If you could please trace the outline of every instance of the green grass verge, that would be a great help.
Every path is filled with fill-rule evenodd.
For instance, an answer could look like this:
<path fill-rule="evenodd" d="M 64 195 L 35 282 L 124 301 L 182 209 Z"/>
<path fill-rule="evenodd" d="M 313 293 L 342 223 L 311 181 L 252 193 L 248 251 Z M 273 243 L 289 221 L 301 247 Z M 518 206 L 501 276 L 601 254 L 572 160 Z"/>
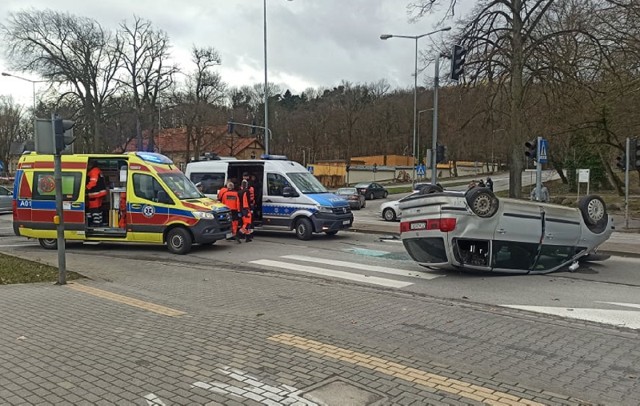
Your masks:
<path fill-rule="evenodd" d="M 27 283 L 48 282 L 58 282 L 58 269 L 54 267 L 8 255 L 0 254 L 0 285 Z M 75 272 L 66 271 L 66 280 L 75 280 L 83 277 Z"/>

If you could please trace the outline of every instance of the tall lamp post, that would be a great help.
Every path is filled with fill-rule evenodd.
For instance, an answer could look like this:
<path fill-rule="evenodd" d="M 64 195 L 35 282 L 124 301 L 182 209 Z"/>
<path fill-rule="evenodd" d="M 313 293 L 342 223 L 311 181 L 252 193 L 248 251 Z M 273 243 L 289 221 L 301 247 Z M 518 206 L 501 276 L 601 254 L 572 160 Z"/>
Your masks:
<path fill-rule="evenodd" d="M 7 77 L 11 77 L 32 83 L 33 106 L 33 113 L 35 117 L 36 107 L 36 83 L 41 83 L 46 81 L 33 80 L 14 75 L 6 72 L 2 72 L 1 75 Z"/>
<path fill-rule="evenodd" d="M 421 110 L 418 113 L 417 136 L 417 146 L 418 162 L 419 162 L 421 157 L 420 156 L 420 118 L 421 114 L 426 112 L 433 111 L 433 108 L 429 108 L 431 109 Z M 426 161 L 425 164 L 426 166 Z"/>
<path fill-rule="evenodd" d="M 263 0 L 263 10 L 264 32 L 264 116 L 265 138 L 265 154 L 269 154 L 269 137 L 268 108 L 268 86 L 267 47 L 267 4 L 266 0 Z M 292 1 L 294 0 L 287 0 Z"/>
<path fill-rule="evenodd" d="M 390 38 L 403 38 L 415 40 L 415 53 L 414 76 L 414 91 L 413 114 L 413 183 L 415 184 L 416 149 L 417 127 L 417 77 L 418 71 L 417 67 L 418 57 L 418 39 L 435 34 L 435 33 L 452 30 L 450 26 L 427 33 L 415 36 L 398 35 L 390 34 L 384 34 L 380 36 L 380 40 L 386 40 Z M 435 109 L 434 114 L 435 116 Z"/>

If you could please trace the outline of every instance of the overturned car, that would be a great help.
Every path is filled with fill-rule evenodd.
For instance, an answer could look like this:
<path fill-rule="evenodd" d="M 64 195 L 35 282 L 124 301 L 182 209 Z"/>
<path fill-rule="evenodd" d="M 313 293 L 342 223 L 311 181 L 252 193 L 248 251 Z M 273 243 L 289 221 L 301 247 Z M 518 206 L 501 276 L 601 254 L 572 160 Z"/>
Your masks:
<path fill-rule="evenodd" d="M 556 271 L 567 267 L 574 268 L 578 260 L 594 253 L 597 248 L 609 238 L 614 228 L 612 219 L 607 213 L 604 201 L 596 195 L 585 196 L 580 200 L 578 208 L 546 203 L 513 199 L 498 199 L 488 188 L 474 187 L 465 192 L 444 191 L 438 186 L 423 187 L 420 192 L 407 197 L 399 203 L 402 211 L 401 238 L 404 246 L 412 258 L 421 265 L 433 269 L 456 269 L 510 273 L 541 274 Z"/>

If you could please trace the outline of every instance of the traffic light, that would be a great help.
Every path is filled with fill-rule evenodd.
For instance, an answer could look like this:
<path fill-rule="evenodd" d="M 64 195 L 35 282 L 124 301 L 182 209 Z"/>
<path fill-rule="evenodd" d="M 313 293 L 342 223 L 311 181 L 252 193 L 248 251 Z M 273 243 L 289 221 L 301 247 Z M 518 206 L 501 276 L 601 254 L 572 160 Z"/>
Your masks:
<path fill-rule="evenodd" d="M 467 50 L 460 45 L 454 45 L 452 54 L 451 63 L 451 76 L 450 76 L 452 80 L 459 80 L 459 77 L 464 74 L 464 67 L 466 55 Z"/>
<path fill-rule="evenodd" d="M 228 134 L 233 134 L 234 132 L 234 126 L 233 119 L 232 119 L 228 121 Z"/>
<path fill-rule="evenodd" d="M 525 156 L 535 161 L 537 160 L 537 139 L 525 142 Z"/>
<path fill-rule="evenodd" d="M 631 139 L 630 142 L 630 157 L 629 162 L 630 160 L 629 169 L 632 170 L 636 170 L 640 169 L 640 145 L 638 145 L 638 140 L 636 139 Z"/>
<path fill-rule="evenodd" d="M 55 150 L 56 154 L 61 154 L 65 150 L 67 146 L 72 144 L 75 140 L 72 129 L 76 122 L 69 120 L 64 120 L 58 117 L 53 120 L 55 139 Z"/>
<path fill-rule="evenodd" d="M 626 155 L 624 154 L 621 156 L 616 157 L 616 166 L 619 170 L 624 171 L 626 170 Z"/>
<path fill-rule="evenodd" d="M 446 157 L 446 146 L 442 145 L 437 145 L 436 152 L 436 163 L 445 163 L 447 162 Z"/>

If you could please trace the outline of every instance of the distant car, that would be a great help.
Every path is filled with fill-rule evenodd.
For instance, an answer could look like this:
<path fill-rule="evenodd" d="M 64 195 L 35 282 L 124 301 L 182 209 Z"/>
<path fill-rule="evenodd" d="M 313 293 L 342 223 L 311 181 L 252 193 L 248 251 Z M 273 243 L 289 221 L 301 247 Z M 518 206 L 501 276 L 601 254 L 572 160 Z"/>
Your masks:
<path fill-rule="evenodd" d="M 360 183 L 355 185 L 355 188 L 363 195 L 364 195 L 367 200 L 372 200 L 378 198 L 386 198 L 388 195 L 388 191 L 381 185 L 375 182 L 369 182 L 365 183 Z"/>
<path fill-rule="evenodd" d="M 12 191 L 6 187 L 2 186 L 0 186 L 0 212 L 11 212 L 12 210 Z"/>
<path fill-rule="evenodd" d="M 380 209 L 380 213 L 382 217 L 385 221 L 396 221 L 401 219 L 402 212 L 400 208 L 400 202 L 406 199 L 415 194 L 415 192 L 398 200 L 389 201 L 382 203 Z"/>
<path fill-rule="evenodd" d="M 594 254 L 598 247 L 610 237 L 613 230 L 613 220 L 607 213 L 605 203 L 599 196 L 591 195 L 582 198 L 578 208 L 546 203 L 513 199 L 498 199 L 489 188 L 475 187 L 463 192 L 445 191 L 435 186 L 403 199 L 399 206 L 403 216 L 400 228 L 403 245 L 412 258 L 422 266 L 439 269 L 462 269 L 486 272 L 540 274 L 551 272 L 565 268 L 575 270 L 578 262 Z"/>
<path fill-rule="evenodd" d="M 359 209 L 366 207 L 366 201 L 365 196 L 359 193 L 355 187 L 349 187 L 347 188 L 341 188 L 336 191 L 336 194 L 345 197 L 348 201 L 351 209 L 361 210 Z"/>

